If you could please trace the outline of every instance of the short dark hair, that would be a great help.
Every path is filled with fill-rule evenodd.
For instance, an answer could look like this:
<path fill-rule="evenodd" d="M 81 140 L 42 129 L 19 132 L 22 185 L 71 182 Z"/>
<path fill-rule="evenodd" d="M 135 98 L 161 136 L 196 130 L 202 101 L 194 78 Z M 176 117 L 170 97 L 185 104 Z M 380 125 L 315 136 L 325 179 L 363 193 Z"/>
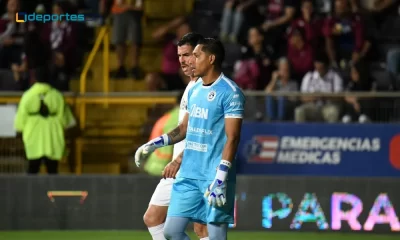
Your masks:
<path fill-rule="evenodd" d="M 221 68 L 225 57 L 225 50 L 223 45 L 221 41 L 215 38 L 205 38 L 198 42 L 199 45 L 202 45 L 202 51 L 210 54 L 215 55 L 215 65 L 220 68 Z"/>
<path fill-rule="evenodd" d="M 186 34 L 182 37 L 183 38 L 179 40 L 177 45 L 179 46 L 188 45 L 192 46 L 193 48 L 196 47 L 196 46 L 203 37 L 201 34 L 193 32 L 190 32 Z"/>
<path fill-rule="evenodd" d="M 321 51 L 320 51 L 316 53 L 314 61 L 315 62 L 323 63 L 326 66 L 328 66 L 330 62 L 328 57 L 326 53 Z"/>

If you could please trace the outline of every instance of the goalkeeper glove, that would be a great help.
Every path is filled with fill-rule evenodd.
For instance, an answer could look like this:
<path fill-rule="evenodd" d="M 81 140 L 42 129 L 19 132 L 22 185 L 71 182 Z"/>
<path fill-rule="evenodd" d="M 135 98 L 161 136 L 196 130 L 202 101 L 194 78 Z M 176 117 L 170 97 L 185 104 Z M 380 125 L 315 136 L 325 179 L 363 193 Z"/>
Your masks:
<path fill-rule="evenodd" d="M 216 176 L 214 180 L 210 186 L 208 187 L 206 192 L 203 196 L 208 197 L 208 201 L 210 205 L 221 207 L 221 206 L 225 205 L 226 201 L 226 181 L 231 164 L 229 161 L 223 160 L 222 160 L 217 170 Z"/>
<path fill-rule="evenodd" d="M 135 154 L 135 162 L 138 168 L 139 166 L 140 168 L 140 163 L 145 159 L 153 152 L 158 148 L 163 147 L 169 145 L 169 138 L 167 134 L 165 134 L 152 140 L 138 148 Z"/>

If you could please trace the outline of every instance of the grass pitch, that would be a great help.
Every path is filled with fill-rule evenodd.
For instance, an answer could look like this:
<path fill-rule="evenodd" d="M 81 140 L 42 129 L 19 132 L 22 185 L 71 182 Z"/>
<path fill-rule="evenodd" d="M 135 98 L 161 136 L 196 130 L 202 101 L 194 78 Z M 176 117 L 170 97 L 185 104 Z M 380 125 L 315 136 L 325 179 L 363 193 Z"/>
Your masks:
<path fill-rule="evenodd" d="M 24 231 L 4 232 L 0 231 L 0 240 L 45 240 L 49 239 L 54 240 L 152 240 L 147 231 Z M 288 233 L 282 232 L 246 232 L 230 231 L 228 237 L 229 240 L 399 240 L 400 236 L 398 234 L 388 235 L 380 235 L 365 233 L 360 234 L 352 233 L 316 233 L 292 232 Z M 192 233 L 190 233 L 190 239 L 199 239 Z"/>

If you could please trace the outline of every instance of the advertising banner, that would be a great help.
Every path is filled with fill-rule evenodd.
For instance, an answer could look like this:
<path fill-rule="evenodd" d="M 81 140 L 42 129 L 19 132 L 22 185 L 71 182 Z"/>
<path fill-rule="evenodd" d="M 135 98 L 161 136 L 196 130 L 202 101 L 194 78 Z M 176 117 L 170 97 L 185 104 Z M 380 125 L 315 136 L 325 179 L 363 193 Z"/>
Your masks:
<path fill-rule="evenodd" d="M 384 233 L 399 232 L 400 200 L 399 183 L 396 179 L 290 177 L 239 176 L 237 180 L 235 212 L 235 223 L 229 227 L 240 230 L 275 231 L 359 231 Z M 106 229 L 147 230 L 142 219 L 159 179 L 153 177 L 124 175 L 126 176 L 49 176 L 0 176 L 2 194 L 0 194 L 0 230 L 21 230 L 25 229 L 46 230 Z"/>
<path fill-rule="evenodd" d="M 386 233 L 400 233 L 400 197 L 397 180 L 381 179 L 372 180 L 351 178 L 344 179 L 289 177 L 242 177 L 238 182 L 237 193 L 238 197 L 237 210 L 238 208 L 236 229 L 251 230 L 304 231 L 334 231 L 353 232 L 351 231 Z"/>
<path fill-rule="evenodd" d="M 244 123 L 238 153 L 238 174 L 295 175 L 318 176 L 389 177 L 400 177 L 400 125 L 390 124 L 348 124 L 306 124 L 264 123 Z"/>

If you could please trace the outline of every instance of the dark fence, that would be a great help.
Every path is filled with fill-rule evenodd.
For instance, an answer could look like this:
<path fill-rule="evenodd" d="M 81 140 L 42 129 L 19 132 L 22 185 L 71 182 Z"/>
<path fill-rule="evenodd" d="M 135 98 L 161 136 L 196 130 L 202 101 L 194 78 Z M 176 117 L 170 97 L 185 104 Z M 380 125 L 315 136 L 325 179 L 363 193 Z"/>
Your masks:
<path fill-rule="evenodd" d="M 288 177 L 242 176 L 238 178 L 237 193 L 236 229 L 244 230 L 315 231 L 369 231 L 386 233 L 400 231 L 399 215 L 400 211 L 400 203 L 399 180 L 394 179 Z M 142 218 L 158 179 L 145 176 L 60 176 L 54 177 L 40 176 L 36 177 L 20 176 L 0 176 L 0 230 L 38 229 L 145 229 Z"/>

